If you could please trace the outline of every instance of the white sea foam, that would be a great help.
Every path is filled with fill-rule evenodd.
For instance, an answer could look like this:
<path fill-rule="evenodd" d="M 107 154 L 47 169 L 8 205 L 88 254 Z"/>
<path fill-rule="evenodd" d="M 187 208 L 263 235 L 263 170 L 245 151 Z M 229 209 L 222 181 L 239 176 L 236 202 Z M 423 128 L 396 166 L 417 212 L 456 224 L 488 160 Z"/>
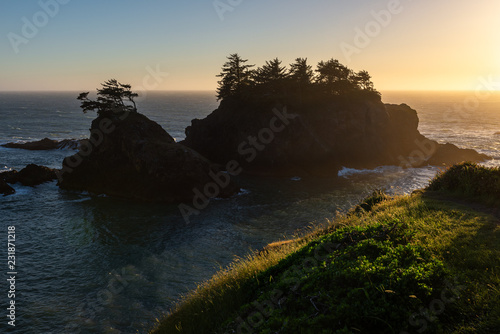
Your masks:
<path fill-rule="evenodd" d="M 401 167 L 395 166 L 381 166 L 373 169 L 359 169 L 343 167 L 338 173 L 338 177 L 342 177 L 346 178 L 353 175 L 358 174 L 375 174 L 373 173 L 381 174 L 390 171 L 394 171 L 401 170 Z"/>

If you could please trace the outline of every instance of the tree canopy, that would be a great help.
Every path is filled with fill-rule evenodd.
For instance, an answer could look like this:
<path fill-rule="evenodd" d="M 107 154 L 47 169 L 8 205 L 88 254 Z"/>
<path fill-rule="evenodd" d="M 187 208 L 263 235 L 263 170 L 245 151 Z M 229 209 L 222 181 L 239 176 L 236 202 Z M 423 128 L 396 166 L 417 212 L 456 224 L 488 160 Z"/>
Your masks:
<path fill-rule="evenodd" d="M 297 58 L 294 63 L 290 64 L 289 77 L 292 81 L 296 83 L 300 86 L 305 86 L 309 85 L 313 82 L 314 78 L 314 73 L 311 66 L 307 64 L 307 58 Z"/>
<path fill-rule="evenodd" d="M 219 86 L 217 90 L 217 97 L 219 100 L 225 97 L 238 94 L 243 90 L 243 88 L 251 83 L 251 78 L 253 71 L 249 70 L 255 65 L 247 65 L 245 64 L 248 60 L 243 59 L 236 53 L 227 57 L 228 61 L 223 65 L 221 74 L 216 75 L 222 79 L 218 82 Z"/>
<path fill-rule="evenodd" d="M 217 91 L 218 100 L 234 96 L 245 98 L 274 97 L 278 98 L 300 96 L 300 99 L 306 93 L 325 96 L 340 96 L 350 94 L 360 94 L 380 98 L 380 94 L 375 90 L 370 76 L 366 70 L 355 72 L 335 59 L 319 62 L 315 70 L 307 62 L 307 58 L 297 58 L 288 68 L 282 65 L 282 61 L 277 58 L 267 61 L 263 66 L 253 69 L 254 65 L 246 65 L 247 60 L 235 53 L 227 57 L 228 61 L 223 65 L 221 73 L 217 76 L 221 78 Z"/>
<path fill-rule="evenodd" d="M 101 84 L 102 88 L 97 89 L 97 100 L 90 100 L 88 97 L 89 92 L 80 93 L 77 99 L 82 101 L 80 106 L 84 113 L 91 111 L 96 111 L 100 115 L 122 114 L 128 112 L 136 112 L 137 110 L 134 98 L 138 96 L 138 94 L 131 92 L 131 85 L 119 83 L 116 79 L 111 79 Z"/>

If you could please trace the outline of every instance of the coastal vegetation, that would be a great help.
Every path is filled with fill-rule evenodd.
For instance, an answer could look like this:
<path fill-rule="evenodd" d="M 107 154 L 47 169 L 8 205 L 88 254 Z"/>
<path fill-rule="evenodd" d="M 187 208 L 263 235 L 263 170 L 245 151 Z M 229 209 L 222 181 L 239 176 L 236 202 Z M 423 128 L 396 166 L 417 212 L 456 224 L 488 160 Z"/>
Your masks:
<path fill-rule="evenodd" d="M 329 98 L 343 96 L 372 97 L 380 100 L 380 93 L 375 90 L 369 73 L 363 70 L 358 72 L 353 71 L 335 59 L 318 62 L 315 72 L 307 62 L 307 58 L 298 58 L 288 68 L 282 65 L 282 61 L 277 58 L 267 61 L 263 66 L 253 69 L 256 66 L 247 64 L 248 60 L 235 53 L 227 57 L 227 62 L 223 65 L 221 73 L 217 76 L 221 78 L 218 82 L 217 95 L 218 100 L 234 97 L 255 102 L 259 100 L 291 100 L 297 103 L 304 99 L 309 100 Z"/>
<path fill-rule="evenodd" d="M 131 112 L 137 112 L 137 108 L 134 99 L 138 94 L 131 91 L 131 85 L 119 83 L 116 79 L 110 79 L 101 84 L 102 88 L 97 89 L 97 100 L 92 100 L 88 98 L 89 91 L 80 94 L 77 99 L 82 101 L 81 106 L 83 112 L 85 113 L 89 111 L 97 111 L 98 116 L 111 116 L 114 114 L 120 114 Z M 126 104 L 127 101 L 130 104 Z"/>
<path fill-rule="evenodd" d="M 445 172 L 439 174 L 429 186 L 429 190 L 437 190 L 446 192 L 458 196 L 471 199 L 475 201 L 484 202 L 489 204 L 500 205 L 500 168 L 488 168 L 471 162 L 467 162 L 452 166 Z"/>
<path fill-rule="evenodd" d="M 497 181 L 498 169 L 487 168 L 468 163 L 462 163 L 441 173 L 432 180 L 428 188 L 406 196 L 389 197 L 378 190 L 347 214 L 339 216 L 328 224 L 286 242 L 277 242 L 234 262 L 188 295 L 163 319 L 151 333 L 352 333 L 360 332 L 381 333 L 497 333 L 500 326 L 500 254 L 498 214 L 491 205 L 491 200 L 477 195 L 471 182 L 478 179 L 489 186 L 483 194 L 499 194 L 500 185 Z"/>

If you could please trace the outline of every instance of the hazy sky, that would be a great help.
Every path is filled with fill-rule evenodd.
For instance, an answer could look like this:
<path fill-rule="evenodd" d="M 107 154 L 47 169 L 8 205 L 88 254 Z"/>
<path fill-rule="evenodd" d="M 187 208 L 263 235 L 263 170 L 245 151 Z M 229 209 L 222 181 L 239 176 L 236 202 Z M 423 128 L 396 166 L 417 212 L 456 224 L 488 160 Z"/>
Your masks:
<path fill-rule="evenodd" d="M 163 90 L 214 90 L 217 85 L 216 75 L 229 54 L 237 52 L 252 63 L 260 66 L 267 60 L 278 57 L 287 65 L 298 57 L 307 57 L 314 67 L 319 60 L 337 59 L 354 70 L 366 69 L 371 75 L 378 90 L 401 89 L 475 89 L 478 85 L 478 77 L 500 76 L 500 0 L 354 0 L 350 1 L 330 0 L 135 0 L 2 0 L 0 4 L 0 55 L 0 90 L 92 90 L 106 79 L 115 78 L 136 88 Z"/>

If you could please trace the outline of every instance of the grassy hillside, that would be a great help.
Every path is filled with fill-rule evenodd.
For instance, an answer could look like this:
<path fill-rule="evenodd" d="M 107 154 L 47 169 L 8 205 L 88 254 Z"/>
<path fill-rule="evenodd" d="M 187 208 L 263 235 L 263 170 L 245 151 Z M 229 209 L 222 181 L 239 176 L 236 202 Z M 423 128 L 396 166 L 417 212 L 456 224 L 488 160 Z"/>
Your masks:
<path fill-rule="evenodd" d="M 500 327 L 500 222 L 494 206 L 485 206 L 497 201 L 491 193 L 499 190 L 492 187 L 485 196 L 471 195 L 470 186 L 450 189 L 449 184 L 459 184 L 476 177 L 490 185 L 484 178 L 494 178 L 498 171 L 463 163 L 436 177 L 426 191 L 391 199 L 377 191 L 343 218 L 339 217 L 328 226 L 289 242 L 272 244 L 262 251 L 235 261 L 227 270 L 223 270 L 183 299 L 171 313 L 159 321 L 158 326 L 151 333 L 409 333 L 499 333 Z M 464 201 L 467 196 L 473 196 L 476 202 Z M 471 174 L 464 178 L 464 170 Z"/>

